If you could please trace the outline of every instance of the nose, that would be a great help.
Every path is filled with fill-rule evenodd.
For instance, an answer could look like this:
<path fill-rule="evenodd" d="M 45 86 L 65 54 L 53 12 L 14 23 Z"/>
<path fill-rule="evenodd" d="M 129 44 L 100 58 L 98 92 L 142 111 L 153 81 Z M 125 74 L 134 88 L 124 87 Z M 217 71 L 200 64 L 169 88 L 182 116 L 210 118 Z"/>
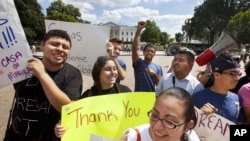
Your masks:
<path fill-rule="evenodd" d="M 111 72 L 111 74 L 117 74 L 117 70 L 116 69 L 112 69 Z"/>
<path fill-rule="evenodd" d="M 164 124 L 163 126 L 162 119 L 161 121 L 160 119 L 155 122 L 155 127 L 158 129 L 164 129 Z"/>
<path fill-rule="evenodd" d="M 61 51 L 62 49 L 63 51 L 63 45 L 61 44 L 57 46 L 56 49 Z"/>

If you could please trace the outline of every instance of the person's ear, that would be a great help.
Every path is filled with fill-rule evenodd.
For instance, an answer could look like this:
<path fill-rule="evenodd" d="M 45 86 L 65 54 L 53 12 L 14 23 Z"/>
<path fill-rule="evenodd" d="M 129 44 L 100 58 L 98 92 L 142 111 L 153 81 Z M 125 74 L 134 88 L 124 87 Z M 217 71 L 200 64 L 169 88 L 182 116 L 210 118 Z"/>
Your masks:
<path fill-rule="evenodd" d="M 43 42 L 42 40 L 41 43 L 40 50 L 43 51 L 45 44 L 44 40 Z"/>
<path fill-rule="evenodd" d="M 194 128 L 194 121 L 192 120 L 190 120 L 187 124 L 185 131 L 186 132 L 191 129 Z"/>
<path fill-rule="evenodd" d="M 214 75 L 214 77 L 216 77 L 220 76 L 220 73 L 218 72 L 213 73 Z"/>

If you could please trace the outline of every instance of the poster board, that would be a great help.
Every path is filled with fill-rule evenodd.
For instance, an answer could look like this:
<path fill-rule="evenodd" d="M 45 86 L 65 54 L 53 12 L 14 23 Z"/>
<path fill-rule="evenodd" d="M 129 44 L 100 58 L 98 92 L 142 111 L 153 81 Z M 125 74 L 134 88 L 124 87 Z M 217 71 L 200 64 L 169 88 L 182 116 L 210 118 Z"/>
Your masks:
<path fill-rule="evenodd" d="M 28 58 L 32 58 L 32 54 L 23 29 L 13 0 L 3 0 L 5 1 L 0 1 L 0 18 L 1 16 L 0 23 L 0 63 L 0 88 L 10 85 L 25 79 L 31 76 L 31 72 L 27 68 L 26 70 L 27 62 Z"/>
<path fill-rule="evenodd" d="M 198 121 L 196 126 L 194 129 L 196 133 L 199 137 L 201 141 L 229 141 L 230 135 L 230 128 L 229 130 L 230 125 L 234 125 L 235 123 L 232 122 L 219 115 L 214 113 L 212 114 L 206 115 L 201 112 L 202 111 L 196 108 L 197 113 L 198 117 Z"/>
<path fill-rule="evenodd" d="M 76 67 L 80 70 L 83 75 L 87 75 L 91 74 L 92 68 L 98 56 L 105 56 L 106 54 L 106 44 L 109 40 L 110 31 L 110 27 L 79 23 L 67 22 L 51 20 L 45 20 L 46 32 L 52 29 L 61 29 L 67 31 L 71 38 L 72 44 L 72 48 L 70 52 L 70 54 L 67 60 L 67 62 L 68 62 Z"/>
<path fill-rule="evenodd" d="M 99 96 L 95 96 L 82 99 L 69 104 L 62 107 L 62 115 L 61 124 L 65 127 L 66 131 L 63 136 L 62 141 L 80 140 L 84 140 L 89 141 L 91 134 L 103 137 L 114 139 L 118 139 L 127 128 L 132 128 L 138 125 L 148 123 L 149 119 L 146 113 L 151 110 L 153 106 L 155 99 L 155 93 L 151 92 L 129 92 L 131 93 L 112 94 Z M 144 102 L 147 101 L 147 103 Z"/>

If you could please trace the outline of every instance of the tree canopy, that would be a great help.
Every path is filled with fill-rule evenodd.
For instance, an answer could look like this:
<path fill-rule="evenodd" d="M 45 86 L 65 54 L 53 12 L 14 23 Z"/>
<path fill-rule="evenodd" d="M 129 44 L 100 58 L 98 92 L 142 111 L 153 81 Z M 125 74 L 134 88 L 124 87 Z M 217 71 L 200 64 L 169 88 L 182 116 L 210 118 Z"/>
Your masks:
<path fill-rule="evenodd" d="M 147 25 L 146 29 L 142 32 L 141 37 L 141 41 L 154 43 L 158 43 L 160 40 L 160 38 L 161 32 L 159 28 L 156 24 L 155 21 L 152 21 L 148 20 L 146 21 Z"/>
<path fill-rule="evenodd" d="M 194 11 L 195 11 L 194 16 L 191 18 L 192 22 L 192 36 L 203 38 L 203 39 L 209 36 L 208 41 L 210 41 L 209 45 L 214 43 L 214 39 L 218 37 L 221 33 L 223 30 L 227 30 L 227 25 L 232 16 L 236 14 L 241 11 L 246 11 L 250 6 L 248 0 L 205 0 L 202 4 L 196 7 Z M 188 32 L 186 28 L 184 31 Z"/>
<path fill-rule="evenodd" d="M 250 33 L 250 10 L 248 10 L 244 12 L 240 12 L 233 16 L 230 20 L 227 27 L 228 27 L 228 31 L 233 34 L 234 37 L 238 39 L 238 42 L 244 44 L 249 43 Z"/>
<path fill-rule="evenodd" d="M 57 1 L 51 3 L 51 4 L 47 9 L 47 19 L 63 21 L 74 22 L 86 23 L 90 23 L 90 22 L 82 20 L 81 18 L 81 14 L 79 9 L 74 7 L 73 5 L 69 4 L 64 4 L 61 0 L 57 0 Z"/>
<path fill-rule="evenodd" d="M 20 18 L 20 20 L 22 25 L 27 39 L 30 44 L 34 43 L 34 42 L 39 40 L 42 39 L 43 36 L 45 32 L 45 26 L 44 19 L 45 17 L 43 13 L 42 12 L 42 7 L 38 4 L 36 0 L 14 0 L 15 5 Z"/>

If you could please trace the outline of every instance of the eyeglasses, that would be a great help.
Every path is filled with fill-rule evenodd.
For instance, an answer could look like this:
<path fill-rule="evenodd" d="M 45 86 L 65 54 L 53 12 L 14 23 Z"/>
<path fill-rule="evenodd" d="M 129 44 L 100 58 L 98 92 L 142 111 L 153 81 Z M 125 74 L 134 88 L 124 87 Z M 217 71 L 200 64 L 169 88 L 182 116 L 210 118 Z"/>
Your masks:
<path fill-rule="evenodd" d="M 177 127 L 182 125 L 186 123 L 186 122 L 181 123 L 177 124 L 165 119 L 161 119 L 158 117 L 159 116 L 155 114 L 151 111 L 153 110 L 150 111 L 147 113 L 149 118 L 150 118 L 151 121 L 158 122 L 156 121 L 160 120 L 162 124 L 165 128 L 173 129 L 177 128 Z"/>
<path fill-rule="evenodd" d="M 220 72 L 223 74 L 230 75 L 228 76 L 235 77 L 239 77 L 243 74 L 239 72 Z"/>

